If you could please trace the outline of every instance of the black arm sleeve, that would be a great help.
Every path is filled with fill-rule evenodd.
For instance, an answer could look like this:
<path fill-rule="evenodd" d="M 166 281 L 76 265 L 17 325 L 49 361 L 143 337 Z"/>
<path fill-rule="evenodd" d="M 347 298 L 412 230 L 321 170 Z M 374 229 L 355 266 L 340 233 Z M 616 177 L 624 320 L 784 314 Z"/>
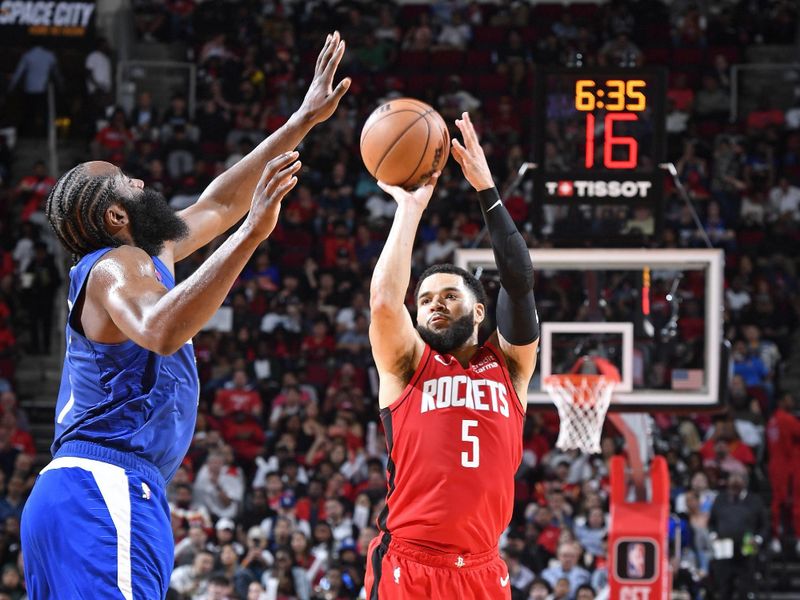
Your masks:
<path fill-rule="evenodd" d="M 512 345 L 527 345 L 539 338 L 539 325 L 533 292 L 534 278 L 533 267 L 527 246 L 507 210 L 503 205 L 496 187 L 478 192 L 480 204 L 490 236 L 496 264 L 500 275 L 501 289 L 498 297 L 497 310 L 498 331 Z"/>

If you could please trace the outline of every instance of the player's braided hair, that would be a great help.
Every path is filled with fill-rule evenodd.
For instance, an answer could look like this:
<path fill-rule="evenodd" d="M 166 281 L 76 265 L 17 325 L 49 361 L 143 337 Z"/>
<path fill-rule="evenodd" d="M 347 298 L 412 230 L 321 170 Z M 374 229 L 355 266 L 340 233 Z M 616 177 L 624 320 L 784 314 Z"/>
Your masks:
<path fill-rule="evenodd" d="M 110 246 L 115 247 L 121 245 L 103 227 L 103 215 L 113 199 L 113 178 L 108 176 L 89 176 L 85 165 L 78 165 L 66 173 L 61 177 L 48 195 L 46 206 L 46 215 L 55 233 L 64 246 L 77 258 L 81 257 L 97 249 Z"/>
<path fill-rule="evenodd" d="M 451 264 L 436 264 L 427 268 L 420 276 L 417 282 L 414 294 L 415 301 L 418 298 L 421 284 L 429 276 L 439 273 L 454 274 L 462 277 L 466 286 L 472 291 L 475 296 L 477 302 L 486 306 L 488 303 L 488 298 L 484 287 L 481 281 L 471 273 L 461 268 Z"/>

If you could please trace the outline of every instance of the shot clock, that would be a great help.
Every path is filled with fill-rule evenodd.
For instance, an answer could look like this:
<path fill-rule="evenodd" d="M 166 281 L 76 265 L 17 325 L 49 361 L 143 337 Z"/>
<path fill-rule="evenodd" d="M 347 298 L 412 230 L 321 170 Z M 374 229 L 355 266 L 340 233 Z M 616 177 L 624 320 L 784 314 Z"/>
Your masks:
<path fill-rule="evenodd" d="M 535 160 L 539 166 L 537 177 L 537 204 L 568 207 L 560 210 L 545 210 L 543 228 L 555 228 L 554 217 L 572 215 L 576 223 L 561 222 L 560 231 L 570 233 L 572 229 L 582 235 L 579 216 L 589 222 L 589 230 L 605 235 L 619 233 L 623 236 L 636 218 L 637 209 L 648 209 L 652 216 L 653 231 L 659 227 L 663 190 L 662 172 L 658 164 L 664 160 L 664 143 L 666 71 L 658 68 L 630 69 L 626 68 L 610 69 L 545 69 L 540 75 L 537 87 L 537 114 L 534 135 L 536 141 Z"/>

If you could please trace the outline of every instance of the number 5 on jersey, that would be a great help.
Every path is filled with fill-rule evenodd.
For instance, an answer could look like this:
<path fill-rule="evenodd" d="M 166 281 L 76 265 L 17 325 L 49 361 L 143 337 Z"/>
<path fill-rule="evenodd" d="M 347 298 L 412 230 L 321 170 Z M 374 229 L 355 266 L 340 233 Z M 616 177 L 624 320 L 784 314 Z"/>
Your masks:
<path fill-rule="evenodd" d="M 478 426 L 478 420 L 462 420 L 462 441 L 471 444 L 471 450 L 461 452 L 461 465 L 466 468 L 478 468 L 480 461 L 480 451 L 479 438 L 475 435 L 470 434 L 470 428 Z"/>

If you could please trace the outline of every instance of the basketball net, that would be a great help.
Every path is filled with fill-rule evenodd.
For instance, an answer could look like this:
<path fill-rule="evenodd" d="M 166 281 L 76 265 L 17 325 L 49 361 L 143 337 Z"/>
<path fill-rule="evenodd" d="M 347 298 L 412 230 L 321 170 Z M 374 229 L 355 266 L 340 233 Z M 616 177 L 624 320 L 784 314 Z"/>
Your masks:
<path fill-rule="evenodd" d="M 556 447 L 562 450 L 577 449 L 584 453 L 595 454 L 600 453 L 600 444 L 603 425 L 611 400 L 614 389 L 620 380 L 619 373 L 612 363 L 600 358 L 584 357 L 577 362 L 570 373 L 552 375 L 544 379 L 544 387 L 556 406 L 559 414 L 560 424 Z M 593 362 L 601 374 L 577 373 L 587 361 Z"/>

